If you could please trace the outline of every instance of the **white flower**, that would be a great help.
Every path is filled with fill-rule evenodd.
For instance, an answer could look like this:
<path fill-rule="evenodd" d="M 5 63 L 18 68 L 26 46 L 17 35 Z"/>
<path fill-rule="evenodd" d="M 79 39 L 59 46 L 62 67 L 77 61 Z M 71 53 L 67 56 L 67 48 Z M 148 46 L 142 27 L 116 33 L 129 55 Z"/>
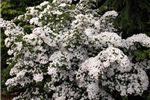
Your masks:
<path fill-rule="evenodd" d="M 65 3 L 62 3 L 58 6 L 63 7 L 64 7 L 68 4 Z"/>
<path fill-rule="evenodd" d="M 24 40 L 31 45 L 36 45 L 37 41 L 37 36 L 34 34 L 28 34 L 24 36 L 23 39 Z"/>
<path fill-rule="evenodd" d="M 5 83 L 6 86 L 15 84 L 15 80 L 13 79 L 8 79 Z"/>
<path fill-rule="evenodd" d="M 16 44 L 16 48 L 19 52 L 21 50 L 23 45 L 22 46 L 22 42 L 18 42 L 14 44 Z"/>
<path fill-rule="evenodd" d="M 31 21 L 28 23 L 33 24 L 39 26 L 43 25 L 41 23 L 40 21 L 39 23 L 39 18 L 37 17 L 35 17 L 29 20 Z"/>
<path fill-rule="evenodd" d="M 93 35 L 95 31 L 94 30 L 96 29 L 90 28 L 86 28 L 88 29 L 84 29 L 86 30 L 84 31 L 87 36 L 89 36 Z"/>
<path fill-rule="evenodd" d="M 12 55 L 14 52 L 14 50 L 10 50 L 10 48 L 7 53 L 9 54 L 7 55 Z"/>
<path fill-rule="evenodd" d="M 132 47 L 132 49 L 135 49 L 135 45 L 136 43 L 140 43 L 142 46 L 146 47 L 150 47 L 150 37 L 146 36 L 148 35 L 142 34 L 136 34 L 138 35 L 134 35 L 130 37 L 125 40 L 125 47 L 128 49 Z"/>
<path fill-rule="evenodd" d="M 33 79 L 37 82 L 41 82 L 43 79 L 43 74 L 33 74 Z"/>
<path fill-rule="evenodd" d="M 41 3 L 40 6 L 44 6 L 50 3 L 47 1 L 45 1 Z"/>
<path fill-rule="evenodd" d="M 54 14 L 59 15 L 63 14 L 62 13 L 62 12 L 58 10 L 54 11 L 50 11 Z"/>
<path fill-rule="evenodd" d="M 99 91 L 100 93 L 99 89 L 98 82 L 94 83 L 92 83 L 88 85 L 87 89 L 88 95 L 90 99 L 91 100 L 99 100 Z"/>
<path fill-rule="evenodd" d="M 36 61 L 40 63 L 40 64 L 44 64 L 48 63 L 48 56 L 44 54 L 40 53 L 42 54 L 37 54 L 37 56 Z"/>
<path fill-rule="evenodd" d="M 100 27 L 100 24 L 99 19 L 97 22 L 96 20 L 94 24 L 97 29 L 101 28 Z"/>
<path fill-rule="evenodd" d="M 108 16 L 118 16 L 118 13 L 116 11 L 112 10 L 113 11 L 108 11 L 100 18 L 102 19 Z"/>
<path fill-rule="evenodd" d="M 55 75 L 57 73 L 57 69 L 53 67 L 48 67 L 48 74 L 51 75 Z"/>
<path fill-rule="evenodd" d="M 85 70 L 89 71 L 89 74 L 90 76 L 96 78 L 94 79 L 98 79 L 99 75 L 101 72 L 100 64 L 99 60 L 95 57 L 96 58 L 90 58 L 84 62 L 81 66 L 81 70 L 83 70 L 87 71 Z"/>

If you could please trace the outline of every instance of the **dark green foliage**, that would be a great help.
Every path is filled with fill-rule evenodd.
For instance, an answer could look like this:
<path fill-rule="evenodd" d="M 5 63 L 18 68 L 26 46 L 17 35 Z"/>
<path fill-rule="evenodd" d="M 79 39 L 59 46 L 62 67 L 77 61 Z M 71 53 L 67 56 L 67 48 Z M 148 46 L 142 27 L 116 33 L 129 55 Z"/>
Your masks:
<path fill-rule="evenodd" d="M 22 14 L 26 11 L 26 7 L 33 6 L 37 5 L 44 1 L 48 1 L 52 2 L 52 0 L 3 0 L 0 2 L 1 12 L 0 10 L 2 18 L 4 18 L 6 20 L 10 20 L 17 16 Z"/>
<path fill-rule="evenodd" d="M 134 51 L 134 56 L 136 61 L 141 61 L 147 58 L 148 59 L 150 59 L 150 48 L 145 50 L 143 49 L 142 49 Z"/>
<path fill-rule="evenodd" d="M 1 68 L 2 70 L 7 67 L 6 61 L 9 56 L 7 54 L 8 47 L 7 49 L 4 43 L 4 39 L 7 37 L 4 35 L 3 29 L 0 29 L 1 31 L 1 36 L 0 40 L 1 44 L 0 46 L 2 54 L 1 52 Z"/>
<path fill-rule="evenodd" d="M 143 95 L 144 100 L 150 100 L 150 86 L 148 90 L 149 91 L 146 91 Z M 150 71 L 149 70 L 149 72 L 150 72 Z"/>
<path fill-rule="evenodd" d="M 44 1 L 50 1 L 48 0 L 9 0 L 10 3 L 15 5 L 19 7 L 25 7 L 23 8 L 31 6 L 35 6 L 39 4 Z M 53 0 L 49 0 L 51 1 Z"/>
<path fill-rule="evenodd" d="M 25 10 L 25 8 L 18 8 L 17 5 L 11 4 L 10 2 L 6 1 L 2 1 L 0 4 L 1 10 L 1 14 L 2 18 L 4 18 L 6 20 L 10 20 L 14 18 L 14 17 L 20 15 L 21 13 L 22 15 Z"/>
<path fill-rule="evenodd" d="M 128 100 L 128 97 L 122 97 L 122 100 Z"/>
<path fill-rule="evenodd" d="M 30 33 L 32 32 L 32 28 L 31 30 L 32 26 L 28 25 L 24 25 L 23 28 L 24 28 L 24 32 L 29 34 Z"/>
<path fill-rule="evenodd" d="M 7 68 L 2 68 L 1 73 L 1 85 L 2 89 L 1 87 L 2 91 L 1 90 L 2 93 L 0 94 L 5 95 L 10 95 L 6 88 L 5 83 L 8 78 L 10 78 L 10 77 L 9 73 L 11 68 L 13 67 L 11 66 L 6 66 L 8 67 L 4 66 Z"/>
<path fill-rule="evenodd" d="M 123 37 L 125 38 L 134 34 L 137 34 L 143 32 L 143 33 L 148 32 L 150 32 L 150 27 L 149 29 L 150 25 L 150 1 L 148 0 L 120 0 L 120 2 L 119 2 L 116 0 L 114 0 L 113 4 L 113 8 L 120 13 L 119 14 L 119 15 L 115 22 L 117 24 L 115 24 L 122 32 L 123 30 Z"/>
<path fill-rule="evenodd" d="M 109 10 L 113 9 L 117 11 L 119 14 L 119 15 L 116 19 L 114 23 L 114 25 L 121 31 L 119 32 L 123 32 L 123 38 L 128 38 L 126 37 L 130 36 L 134 34 L 143 33 L 149 33 L 150 31 L 150 0 L 118 0 L 120 1 L 116 0 L 97 0 L 97 6 L 101 9 Z"/>

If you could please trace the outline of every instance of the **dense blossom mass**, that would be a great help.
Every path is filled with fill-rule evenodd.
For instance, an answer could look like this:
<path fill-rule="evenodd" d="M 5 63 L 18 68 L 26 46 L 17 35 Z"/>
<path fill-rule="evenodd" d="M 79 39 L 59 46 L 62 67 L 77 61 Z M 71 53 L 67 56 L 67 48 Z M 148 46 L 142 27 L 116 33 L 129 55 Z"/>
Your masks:
<path fill-rule="evenodd" d="M 28 7 L 27 12 L 23 15 L 18 16 L 18 17 L 11 21 L 6 21 L 1 18 L 0 21 L 0 27 L 5 30 L 5 34 L 7 37 L 5 40 L 5 44 L 9 49 L 8 54 L 12 56 L 7 63 L 13 66 L 10 72 L 11 77 L 5 83 L 9 91 L 19 92 L 18 96 L 14 97 L 13 100 L 101 100 L 114 100 L 113 92 L 118 92 L 121 96 L 136 95 L 141 95 L 147 89 L 149 84 L 148 77 L 145 71 L 150 68 L 150 60 L 146 59 L 143 61 L 136 63 L 132 62 L 133 56 L 131 51 L 136 50 L 141 46 L 148 48 L 150 48 L 150 37 L 144 34 L 139 34 L 131 36 L 126 39 L 122 39 L 121 34 L 117 33 L 117 29 L 115 29 L 112 22 L 118 15 L 116 11 L 108 11 L 102 15 L 99 16 L 98 9 L 90 9 L 90 0 L 82 0 L 76 5 L 71 5 L 72 0 L 55 0 L 51 3 L 46 1 L 37 6 L 33 7 Z M 13 24 L 16 22 L 22 22 L 30 24 L 31 33 L 25 32 L 25 28 L 18 24 L 19 25 Z"/>

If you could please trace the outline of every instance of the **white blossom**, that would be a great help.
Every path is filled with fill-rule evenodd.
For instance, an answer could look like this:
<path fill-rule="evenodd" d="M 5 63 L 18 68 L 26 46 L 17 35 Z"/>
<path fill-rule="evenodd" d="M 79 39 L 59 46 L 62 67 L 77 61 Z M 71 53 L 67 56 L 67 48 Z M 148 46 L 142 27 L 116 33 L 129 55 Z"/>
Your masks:
<path fill-rule="evenodd" d="M 35 74 L 34 73 L 33 78 L 36 82 L 41 82 L 43 79 L 43 74 Z"/>

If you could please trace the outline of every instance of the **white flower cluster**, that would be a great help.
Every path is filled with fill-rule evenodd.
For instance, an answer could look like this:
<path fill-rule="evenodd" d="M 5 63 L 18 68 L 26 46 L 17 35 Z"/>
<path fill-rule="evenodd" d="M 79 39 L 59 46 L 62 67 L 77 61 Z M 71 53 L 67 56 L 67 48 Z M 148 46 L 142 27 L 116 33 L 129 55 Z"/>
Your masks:
<path fill-rule="evenodd" d="M 141 46 L 150 48 L 150 39 L 147 35 L 143 34 L 137 34 L 139 35 L 134 35 L 130 37 L 125 40 L 126 44 L 125 47 L 128 49 L 133 49 L 131 50 L 136 49 L 137 49 L 138 45 L 140 44 Z M 135 46 L 136 44 L 137 46 L 137 47 Z"/>
<path fill-rule="evenodd" d="M 134 35 L 126 39 L 124 39 L 115 32 L 116 29 L 113 27 L 112 20 L 117 16 L 117 12 L 113 11 L 109 11 L 101 16 L 97 14 L 97 9 L 93 10 L 85 7 L 87 3 L 85 0 L 81 0 L 76 6 L 74 5 L 67 4 L 65 0 L 60 0 L 62 2 L 58 2 L 59 0 L 54 0 L 53 3 L 46 2 L 46 1 L 35 7 L 31 7 L 27 9 L 28 11 L 23 15 L 18 17 L 13 21 L 19 20 L 33 25 L 32 32 L 29 34 L 25 33 L 23 28 L 21 26 L 17 26 L 11 22 L 5 21 L 2 19 L 0 19 L 0 27 L 5 28 L 5 33 L 7 37 L 5 41 L 6 46 L 10 48 L 8 52 L 12 56 L 9 60 L 9 64 L 14 65 L 10 72 L 11 78 L 6 81 L 7 89 L 13 91 L 14 88 L 22 89 L 19 96 L 15 97 L 14 100 L 43 100 L 98 100 L 100 99 L 105 100 L 114 100 L 113 92 L 118 92 L 122 96 L 126 96 L 130 94 L 135 95 L 141 95 L 143 91 L 147 90 L 149 82 L 147 77 L 146 70 L 150 67 L 143 67 L 146 66 L 150 66 L 150 60 L 145 60 L 142 62 L 137 63 L 133 63 L 131 57 L 127 52 L 138 49 L 139 45 L 146 47 L 150 47 L 150 37 L 143 34 Z"/>
<path fill-rule="evenodd" d="M 13 20 L 16 21 L 21 21 L 21 22 L 23 21 L 30 24 L 30 25 L 34 25 L 34 27 L 39 27 L 48 26 L 52 30 L 58 33 L 61 30 L 67 27 L 68 29 L 71 20 L 74 15 L 72 10 L 75 8 L 70 5 L 71 4 L 67 4 L 64 2 L 65 3 L 59 2 L 64 0 L 62 0 L 57 0 L 57 2 L 50 3 L 47 1 L 45 1 L 39 5 L 34 7 L 29 7 L 27 8 L 27 12 L 23 15 L 21 15 Z"/>

